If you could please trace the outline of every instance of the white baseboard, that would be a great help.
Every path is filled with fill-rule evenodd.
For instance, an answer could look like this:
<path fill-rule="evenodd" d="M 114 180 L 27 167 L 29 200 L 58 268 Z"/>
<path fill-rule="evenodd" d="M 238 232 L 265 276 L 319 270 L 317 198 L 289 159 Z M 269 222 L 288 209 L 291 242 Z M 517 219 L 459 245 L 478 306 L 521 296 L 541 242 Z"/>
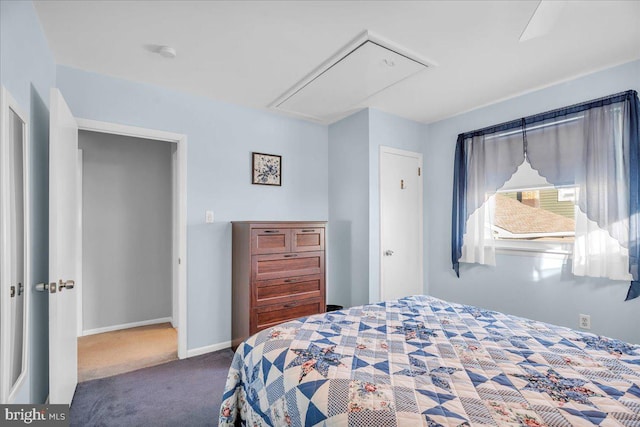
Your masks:
<path fill-rule="evenodd" d="M 145 326 L 162 323 L 173 323 L 172 317 L 164 317 L 166 318 L 161 318 L 129 323 L 125 324 L 115 325 L 106 327 L 84 330 L 82 336 L 85 336 L 113 331 L 138 327 Z"/>
<path fill-rule="evenodd" d="M 223 342 L 211 345 L 201 347 L 187 350 L 187 358 L 197 356 L 208 353 L 224 349 L 231 347 L 231 341 Z"/>

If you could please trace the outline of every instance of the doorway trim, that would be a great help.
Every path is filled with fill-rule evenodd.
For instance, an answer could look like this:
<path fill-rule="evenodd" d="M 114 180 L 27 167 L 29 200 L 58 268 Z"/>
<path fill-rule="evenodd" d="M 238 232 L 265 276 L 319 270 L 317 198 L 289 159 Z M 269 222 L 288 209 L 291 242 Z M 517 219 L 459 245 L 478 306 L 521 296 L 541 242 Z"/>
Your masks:
<path fill-rule="evenodd" d="M 418 189 L 419 241 L 419 281 L 422 285 L 422 292 L 424 292 L 424 228 L 423 205 L 424 201 L 423 188 L 423 157 L 422 153 L 415 152 L 382 145 L 379 148 L 378 172 L 379 178 L 378 187 L 379 209 L 379 216 L 380 220 L 379 227 L 379 275 L 379 300 L 383 300 L 384 296 L 383 253 L 384 249 L 383 232 L 383 228 L 384 222 L 382 204 L 383 206 L 382 189 L 382 183 L 383 179 L 382 168 L 382 159 L 384 154 L 394 154 L 414 158 L 418 160 L 420 170 L 418 182 Z"/>
<path fill-rule="evenodd" d="M 154 140 L 175 143 L 177 148 L 175 152 L 171 157 L 173 174 L 172 183 L 172 207 L 174 214 L 172 228 L 172 287 L 173 297 L 172 312 L 173 326 L 177 328 L 178 342 L 178 358 L 183 359 L 187 357 L 187 292 L 186 269 L 187 263 L 186 252 L 187 230 L 186 222 L 187 190 L 187 135 L 163 131 L 80 118 L 76 118 L 79 130 L 89 131 Z M 81 300 L 78 305 L 80 311 L 82 304 Z"/>

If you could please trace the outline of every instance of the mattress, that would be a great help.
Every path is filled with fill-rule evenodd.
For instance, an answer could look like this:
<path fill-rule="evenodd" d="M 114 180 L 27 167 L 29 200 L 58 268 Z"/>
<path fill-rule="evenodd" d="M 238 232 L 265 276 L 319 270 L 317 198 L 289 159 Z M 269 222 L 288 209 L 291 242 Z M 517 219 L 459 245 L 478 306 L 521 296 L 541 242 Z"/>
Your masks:
<path fill-rule="evenodd" d="M 363 426 L 591 426 L 640 426 L 640 346 L 617 340 L 426 296 L 414 296 L 308 317 L 279 325 L 252 336 L 237 348 L 229 373 L 219 414 L 219 425 L 284 426 L 327 426 L 340 425 Z"/>

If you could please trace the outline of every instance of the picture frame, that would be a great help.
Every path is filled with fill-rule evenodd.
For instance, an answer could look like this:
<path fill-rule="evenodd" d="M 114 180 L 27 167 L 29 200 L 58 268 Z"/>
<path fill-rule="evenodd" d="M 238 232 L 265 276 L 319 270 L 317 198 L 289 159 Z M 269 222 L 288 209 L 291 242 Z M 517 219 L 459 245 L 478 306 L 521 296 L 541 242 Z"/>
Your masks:
<path fill-rule="evenodd" d="M 281 186 L 282 168 L 282 156 L 278 155 L 253 152 L 252 155 L 252 184 L 259 185 Z"/>

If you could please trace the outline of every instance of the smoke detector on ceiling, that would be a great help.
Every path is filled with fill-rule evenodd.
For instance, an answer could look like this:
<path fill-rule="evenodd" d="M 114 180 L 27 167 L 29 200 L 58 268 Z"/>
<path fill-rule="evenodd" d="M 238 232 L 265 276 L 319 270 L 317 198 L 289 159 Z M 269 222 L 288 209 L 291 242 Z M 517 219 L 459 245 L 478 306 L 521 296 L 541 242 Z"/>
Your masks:
<path fill-rule="evenodd" d="M 156 53 L 165 58 L 173 59 L 177 56 L 177 52 L 176 49 L 170 46 L 162 45 L 164 46 L 158 46 L 157 50 L 156 48 Z"/>

